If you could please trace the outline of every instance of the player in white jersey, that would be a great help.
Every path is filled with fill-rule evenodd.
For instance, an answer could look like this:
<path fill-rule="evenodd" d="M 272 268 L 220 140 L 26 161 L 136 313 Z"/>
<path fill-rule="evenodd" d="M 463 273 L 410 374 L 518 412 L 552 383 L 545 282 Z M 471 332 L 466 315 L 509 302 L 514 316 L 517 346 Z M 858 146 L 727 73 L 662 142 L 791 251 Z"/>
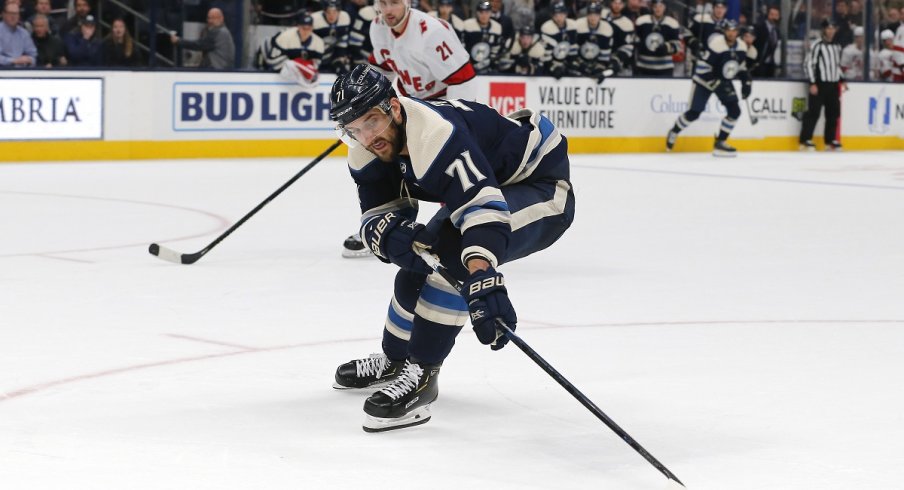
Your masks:
<path fill-rule="evenodd" d="M 474 99 L 466 84 L 476 76 L 468 54 L 451 25 L 424 12 L 410 8 L 408 0 L 377 0 L 375 7 L 380 14 L 370 25 L 370 38 L 373 48 L 368 62 L 381 69 L 391 78 L 390 72 L 395 75 L 395 89 L 399 95 L 424 99 L 453 98 Z M 348 258 L 366 257 L 373 256 L 357 235 L 353 235 L 344 240 L 342 256 Z"/>
<path fill-rule="evenodd" d="M 410 9 L 408 0 L 378 0 L 375 5 L 380 12 L 380 16 L 371 23 L 370 36 L 373 47 L 370 63 L 396 75 L 395 86 L 400 95 L 426 99 L 445 98 L 450 90 L 449 98 L 455 98 L 459 95 L 465 98 L 472 98 L 462 86 L 476 76 L 468 55 L 452 27 L 446 23 L 421 11 Z"/>

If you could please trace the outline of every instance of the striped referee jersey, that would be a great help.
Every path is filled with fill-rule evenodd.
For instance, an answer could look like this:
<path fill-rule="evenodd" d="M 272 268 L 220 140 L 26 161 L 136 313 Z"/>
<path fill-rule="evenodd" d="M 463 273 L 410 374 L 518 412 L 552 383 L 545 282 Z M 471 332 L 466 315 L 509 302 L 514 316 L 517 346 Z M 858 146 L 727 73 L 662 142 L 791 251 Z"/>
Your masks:
<path fill-rule="evenodd" d="M 804 63 L 804 69 L 810 83 L 813 84 L 820 82 L 837 82 L 843 79 L 843 73 L 841 67 L 841 45 L 820 39 L 811 46 L 806 56 Z"/>

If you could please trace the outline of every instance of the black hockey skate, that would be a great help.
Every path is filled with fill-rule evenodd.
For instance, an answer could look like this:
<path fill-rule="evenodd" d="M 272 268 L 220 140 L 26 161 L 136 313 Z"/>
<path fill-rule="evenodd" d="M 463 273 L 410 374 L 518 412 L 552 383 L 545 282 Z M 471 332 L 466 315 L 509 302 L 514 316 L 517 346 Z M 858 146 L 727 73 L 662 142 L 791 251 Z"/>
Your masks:
<path fill-rule="evenodd" d="M 392 382 L 404 366 L 404 361 L 392 361 L 383 353 L 371 354 L 369 358 L 355 360 L 342 364 L 337 368 L 333 387 L 337 389 L 359 389 L 368 388 L 377 389 L 387 385 Z"/>
<path fill-rule="evenodd" d="M 814 143 L 810 140 L 805 140 L 807 141 L 800 142 L 800 147 L 799 147 L 801 151 L 815 151 L 816 147 Z"/>
<path fill-rule="evenodd" d="M 666 151 L 669 152 L 672 150 L 677 139 L 679 133 L 671 129 L 667 135 L 666 144 Z"/>
<path fill-rule="evenodd" d="M 342 257 L 347 258 L 360 258 L 369 257 L 373 255 L 369 248 L 366 247 L 358 234 L 349 236 L 344 242 L 343 245 Z"/>
<path fill-rule="evenodd" d="M 725 140 L 716 139 L 714 144 L 713 155 L 717 157 L 733 157 L 737 156 L 737 150 L 726 142 Z"/>
<path fill-rule="evenodd" d="M 826 145 L 826 151 L 842 151 L 842 146 L 840 142 L 836 140 L 832 140 L 831 142 Z"/>
<path fill-rule="evenodd" d="M 429 365 L 406 361 L 404 367 L 393 383 L 381 389 L 369 397 L 364 403 L 365 418 L 363 429 L 367 432 L 379 432 L 424 424 L 431 418 L 429 406 L 438 396 L 438 375 L 441 365 Z"/>

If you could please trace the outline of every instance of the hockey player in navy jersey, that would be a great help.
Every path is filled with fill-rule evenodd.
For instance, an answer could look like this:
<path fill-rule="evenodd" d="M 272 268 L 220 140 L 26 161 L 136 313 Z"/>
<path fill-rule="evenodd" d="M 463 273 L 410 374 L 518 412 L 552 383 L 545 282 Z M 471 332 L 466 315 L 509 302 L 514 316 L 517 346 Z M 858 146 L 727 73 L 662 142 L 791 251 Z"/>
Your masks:
<path fill-rule="evenodd" d="M 705 109 L 710 96 L 715 93 L 719 100 L 727 108 L 727 114 L 723 119 L 714 143 L 714 156 L 736 157 L 736 150 L 726 142 L 741 113 L 733 83 L 734 78 L 742 79 L 742 98 L 748 98 L 752 89 L 752 80 L 746 66 L 756 60 L 756 50 L 738 38 L 739 32 L 737 24 L 734 20 L 725 20 L 721 23 L 722 35 L 711 36 L 695 65 L 689 110 L 681 115 L 667 135 L 666 150 L 671 151 L 680 132 L 698 118 Z"/>
<path fill-rule="evenodd" d="M 388 79 L 371 66 L 360 65 L 336 79 L 331 92 L 331 114 L 349 147 L 348 166 L 357 188 L 362 212 L 360 233 L 366 244 L 381 261 L 399 266 L 384 327 L 381 353 L 343 364 L 336 371 L 334 388 L 381 388 L 365 400 L 365 431 L 381 431 L 425 423 L 430 417 L 429 406 L 438 396 L 437 375 L 469 316 L 478 340 L 498 351 L 509 340 L 496 330 L 496 318 L 514 329 L 518 320 L 499 266 L 549 247 L 565 232 L 574 218 L 574 196 L 569 179 L 568 143 L 547 118 L 527 108 L 505 117 L 486 105 L 462 100 L 430 101 L 397 96 Z M 415 250 L 426 250 L 438 256 L 450 273 L 465 284 L 461 295 L 430 269 Z M 445 204 L 425 225 L 417 222 L 418 200 Z"/>

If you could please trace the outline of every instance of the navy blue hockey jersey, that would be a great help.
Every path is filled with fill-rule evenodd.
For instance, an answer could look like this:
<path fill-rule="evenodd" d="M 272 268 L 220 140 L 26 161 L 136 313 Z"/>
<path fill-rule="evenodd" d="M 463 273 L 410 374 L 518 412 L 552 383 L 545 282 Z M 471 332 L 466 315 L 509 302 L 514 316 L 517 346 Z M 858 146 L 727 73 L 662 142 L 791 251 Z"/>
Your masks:
<path fill-rule="evenodd" d="M 490 107 L 474 102 L 456 100 L 428 102 L 401 96 L 400 101 L 406 117 L 406 133 L 409 155 L 400 157 L 396 163 L 382 162 L 362 146 L 350 148 L 348 161 L 351 174 L 357 184 L 362 216 L 362 229 L 370 220 L 392 210 L 413 219 L 417 213 L 417 201 L 442 202 L 450 210 L 452 223 L 462 232 L 462 258 L 476 252 L 495 264 L 503 261 L 512 227 L 509 208 L 500 188 L 509 185 L 543 179 L 553 175 L 557 179 L 568 178 L 567 160 L 553 161 L 542 158 L 555 149 L 564 139 L 548 119 L 528 109 L 503 117 Z"/>

